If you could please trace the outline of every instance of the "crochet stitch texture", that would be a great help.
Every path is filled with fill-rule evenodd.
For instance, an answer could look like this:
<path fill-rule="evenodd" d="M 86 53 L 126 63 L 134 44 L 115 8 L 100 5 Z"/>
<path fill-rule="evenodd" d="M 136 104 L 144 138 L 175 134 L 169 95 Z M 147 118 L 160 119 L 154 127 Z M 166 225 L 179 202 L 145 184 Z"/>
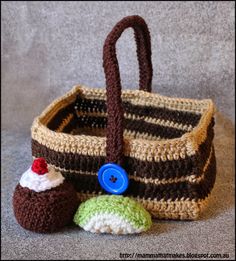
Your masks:
<path fill-rule="evenodd" d="M 93 198 L 81 204 L 74 217 L 74 222 L 78 225 L 89 231 L 99 233 L 104 233 L 102 232 L 119 234 L 138 233 L 148 230 L 151 226 L 152 223 L 150 214 L 143 208 L 141 204 L 127 197 L 120 196 L 114 195 L 105 195 Z"/>
<path fill-rule="evenodd" d="M 68 224 L 73 220 L 73 216 L 78 206 L 78 201 L 75 190 L 71 184 L 67 182 L 63 182 L 62 184 L 52 189 L 40 192 L 36 192 L 26 187 L 24 188 L 17 184 L 13 197 L 13 207 L 15 216 L 19 224 L 24 228 L 32 231 L 41 233 L 50 232 L 56 231 Z"/>

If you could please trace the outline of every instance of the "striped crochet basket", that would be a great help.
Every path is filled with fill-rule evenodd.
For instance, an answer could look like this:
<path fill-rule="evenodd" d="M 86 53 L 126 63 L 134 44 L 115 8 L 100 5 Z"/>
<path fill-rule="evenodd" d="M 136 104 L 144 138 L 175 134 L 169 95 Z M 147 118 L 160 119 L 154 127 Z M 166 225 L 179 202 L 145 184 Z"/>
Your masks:
<path fill-rule="evenodd" d="M 45 157 L 47 162 L 62 172 L 66 179 L 72 181 L 78 193 L 78 198 L 83 201 L 94 196 L 107 193 L 100 187 L 97 177 L 97 172 L 102 165 L 107 162 L 117 163 L 125 169 L 129 177 L 129 187 L 124 194 L 138 200 L 155 218 L 168 219 L 194 220 L 198 218 L 207 201 L 215 182 L 216 168 L 215 156 L 213 144 L 214 105 L 211 99 L 198 100 L 179 98 L 170 98 L 151 92 L 152 71 L 150 35 L 145 21 L 140 16 L 128 16 L 117 23 L 106 39 L 103 51 L 103 64 L 106 80 L 106 90 L 97 88 L 90 88 L 80 85 L 75 87 L 65 95 L 57 99 L 44 110 L 41 115 L 35 118 L 32 127 L 32 157 Z M 140 73 L 140 90 L 121 90 L 121 83 L 115 45 L 124 30 L 130 27 L 134 29 Z"/>

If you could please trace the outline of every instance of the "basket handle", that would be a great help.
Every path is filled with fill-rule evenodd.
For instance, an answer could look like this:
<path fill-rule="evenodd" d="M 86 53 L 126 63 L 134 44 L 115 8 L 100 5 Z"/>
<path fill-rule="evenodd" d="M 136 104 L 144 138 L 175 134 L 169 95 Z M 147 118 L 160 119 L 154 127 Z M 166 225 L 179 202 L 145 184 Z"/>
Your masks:
<path fill-rule="evenodd" d="M 151 45 L 150 34 L 146 23 L 142 17 L 134 15 L 126 17 L 116 24 L 112 30 L 108 35 L 105 41 L 103 49 L 103 64 L 106 81 L 107 105 L 107 115 L 108 113 L 107 126 L 106 160 L 107 162 L 116 163 L 122 165 L 123 149 L 123 120 L 124 114 L 122 106 L 121 91 L 121 84 L 119 68 L 116 52 L 116 43 L 124 30 L 130 27 L 134 29 L 135 40 L 137 47 L 137 54 L 138 58 L 140 79 L 139 78 L 140 90 L 151 92 L 152 71 L 151 52 Z"/>

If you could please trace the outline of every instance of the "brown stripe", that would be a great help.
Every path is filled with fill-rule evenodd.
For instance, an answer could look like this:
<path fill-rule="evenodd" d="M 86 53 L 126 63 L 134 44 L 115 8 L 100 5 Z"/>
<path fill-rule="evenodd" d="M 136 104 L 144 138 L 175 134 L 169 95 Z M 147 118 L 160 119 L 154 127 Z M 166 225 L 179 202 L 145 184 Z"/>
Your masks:
<path fill-rule="evenodd" d="M 124 119 L 124 129 L 137 132 L 140 133 L 146 133 L 150 134 L 154 136 L 160 136 L 161 138 L 168 139 L 180 137 L 187 131 L 180 130 L 172 127 L 164 127 L 156 124 L 150 123 L 148 123 L 143 120 Z M 104 117 L 84 116 L 80 116 L 76 119 L 74 118 L 75 121 L 77 121 L 77 126 L 82 128 L 85 127 L 97 128 L 101 128 L 105 129 L 107 126 L 107 119 L 108 118 Z M 71 127 L 76 125 L 76 124 L 72 122 L 66 126 L 70 126 L 66 128 L 72 129 L 73 128 Z M 64 128 L 63 132 L 66 132 Z"/>
<path fill-rule="evenodd" d="M 213 117 L 208 127 L 207 132 L 207 138 L 199 147 L 198 154 L 197 152 L 198 160 L 198 168 L 201 169 L 204 167 L 206 160 L 207 160 L 206 155 L 210 155 L 210 151 L 211 149 L 212 143 L 214 136 L 214 129 L 215 121 Z M 200 174 L 200 172 L 198 171 L 195 172 Z"/>
<path fill-rule="evenodd" d="M 175 122 L 194 126 L 198 123 L 202 115 L 191 112 L 179 111 L 175 110 L 171 110 L 167 108 L 160 108 L 148 106 L 148 107 L 144 106 L 131 104 L 130 102 L 122 102 L 125 113 L 128 113 L 146 117 L 156 118 Z M 93 99 L 93 100 L 82 97 L 78 95 L 76 100 L 75 102 L 76 110 L 84 112 L 88 112 L 88 107 L 90 111 L 91 112 L 107 112 L 106 101 L 104 100 L 99 100 Z"/>
<path fill-rule="evenodd" d="M 147 133 L 156 136 L 160 136 L 161 138 L 168 139 L 180 137 L 185 133 L 188 131 L 181 130 L 171 127 L 163 126 L 151 123 L 148 123 L 143 120 L 136 120 L 124 119 L 124 128 L 129 130 L 134 131 L 141 133 Z"/>
<path fill-rule="evenodd" d="M 197 177 L 201 175 L 204 166 L 210 154 L 211 145 L 213 136 L 213 128 L 214 121 L 208 126 L 208 133 L 207 138 L 204 143 L 199 146 L 199 150 L 197 154 L 190 157 L 186 157 L 185 159 L 161 161 L 159 162 L 149 162 L 130 157 L 125 157 L 124 163 L 123 167 L 128 170 L 128 174 L 132 175 L 136 175 L 140 177 L 165 179 L 193 175 Z M 39 143 L 35 140 L 32 140 L 32 152 L 33 156 L 38 157 L 44 157 L 47 159 L 48 163 L 59 167 L 63 169 L 74 170 L 78 170 L 92 172 L 97 172 L 100 167 L 105 163 L 105 156 L 96 156 L 82 155 L 71 153 L 67 153 L 57 152 Z"/>
<path fill-rule="evenodd" d="M 129 188 L 125 194 L 126 196 L 143 197 L 146 199 L 150 198 L 160 200 L 162 199 L 167 200 L 180 200 L 181 198 L 196 199 L 204 199 L 209 194 L 213 187 L 215 182 L 216 170 L 215 154 L 213 148 L 212 157 L 209 164 L 204 176 L 203 180 L 196 184 L 190 183 L 186 181 L 185 182 L 181 182 L 169 184 L 158 184 L 160 185 L 152 184 L 146 184 L 138 182 L 134 180 L 130 180 Z M 86 191 L 91 192 L 96 191 L 97 193 L 101 191 L 105 194 L 107 193 L 101 189 L 98 181 L 97 176 L 91 176 L 78 174 L 68 173 L 63 173 L 64 176 L 73 183 L 78 193 L 79 192 Z"/>

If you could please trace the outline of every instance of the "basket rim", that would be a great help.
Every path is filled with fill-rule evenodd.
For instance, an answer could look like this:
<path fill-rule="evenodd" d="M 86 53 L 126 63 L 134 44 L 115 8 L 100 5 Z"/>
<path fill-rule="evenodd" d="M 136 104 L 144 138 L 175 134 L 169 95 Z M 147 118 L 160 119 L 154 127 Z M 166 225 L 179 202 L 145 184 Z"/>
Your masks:
<path fill-rule="evenodd" d="M 199 106 L 199 110 L 202 110 L 202 114 L 200 111 L 196 112 L 202 115 L 197 125 L 190 131 L 177 138 L 161 140 L 148 140 L 141 138 L 135 138 L 125 137 L 124 139 L 125 145 L 140 146 L 154 147 L 158 146 L 177 145 L 178 143 L 185 144 L 192 153 L 197 150 L 199 145 L 207 138 L 207 128 L 215 112 L 215 107 L 213 101 L 210 99 L 203 99 L 199 100 L 197 99 L 181 98 L 169 97 L 155 93 L 150 93 L 138 90 L 122 90 L 122 96 L 130 97 L 134 97 L 133 99 L 138 102 L 140 98 L 148 105 L 154 101 L 166 104 L 171 104 L 170 106 L 187 104 L 188 105 Z M 39 129 L 48 136 L 54 139 L 60 139 L 77 142 L 82 138 L 97 143 L 101 145 L 106 143 L 106 137 L 93 136 L 82 134 L 75 135 L 67 133 L 57 132 L 48 128 L 46 125 L 49 120 L 53 117 L 58 110 L 71 102 L 73 102 L 77 94 L 80 93 L 93 97 L 94 95 L 98 97 L 105 96 L 106 90 L 102 88 L 91 88 L 84 85 L 75 85 L 70 91 L 56 99 L 43 110 L 41 114 L 34 119 L 31 129 L 32 134 Z"/>

